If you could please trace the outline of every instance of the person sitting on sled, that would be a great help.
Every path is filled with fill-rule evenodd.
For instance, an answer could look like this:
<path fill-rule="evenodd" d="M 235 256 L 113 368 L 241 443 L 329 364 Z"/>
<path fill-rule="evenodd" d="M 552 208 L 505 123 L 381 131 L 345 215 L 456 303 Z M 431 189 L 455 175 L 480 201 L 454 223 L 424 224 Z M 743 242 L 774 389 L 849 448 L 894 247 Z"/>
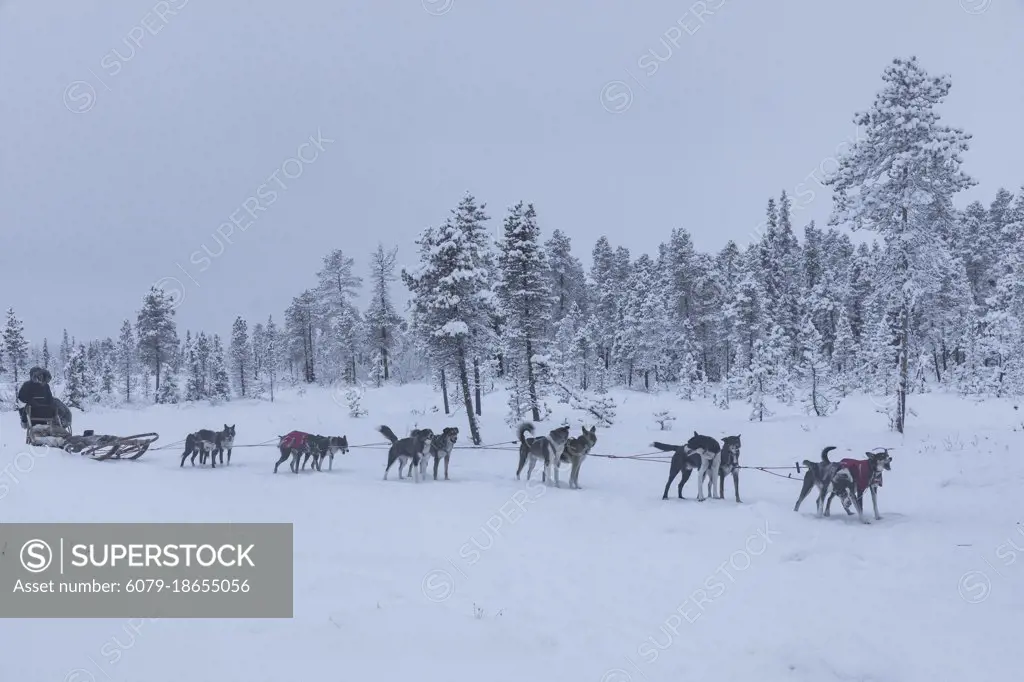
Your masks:
<path fill-rule="evenodd" d="M 31 416 L 33 424 L 38 423 L 43 423 L 56 417 L 56 407 L 49 383 L 52 377 L 49 371 L 37 366 L 30 369 L 28 381 L 24 382 L 19 391 L 17 397 L 19 401 L 25 403 L 25 407 L 19 409 L 23 425 L 27 428 L 26 413 L 26 408 L 31 408 Z"/>

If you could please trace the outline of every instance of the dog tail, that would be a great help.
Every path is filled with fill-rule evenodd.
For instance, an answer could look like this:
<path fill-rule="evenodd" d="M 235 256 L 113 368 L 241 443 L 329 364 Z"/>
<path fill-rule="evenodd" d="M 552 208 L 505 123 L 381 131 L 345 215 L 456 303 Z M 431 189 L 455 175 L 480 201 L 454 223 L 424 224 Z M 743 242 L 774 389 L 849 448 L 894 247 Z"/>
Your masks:
<path fill-rule="evenodd" d="M 526 445 L 525 435 L 527 432 L 533 435 L 534 431 L 534 427 L 532 423 L 528 422 L 524 422 L 518 427 L 517 434 L 520 444 Z"/>
<path fill-rule="evenodd" d="M 822 450 L 821 455 L 821 462 L 826 464 L 830 462 L 828 455 L 830 451 L 837 449 L 836 446 L 828 446 Z"/>
<path fill-rule="evenodd" d="M 658 450 L 672 452 L 679 450 L 679 446 L 672 445 L 659 442 L 654 442 L 650 445 Z"/>
<path fill-rule="evenodd" d="M 399 440 L 392 430 L 386 425 L 382 425 L 377 428 L 378 433 L 379 432 L 393 444 Z"/>
<path fill-rule="evenodd" d="M 185 440 L 185 451 L 187 455 L 190 452 L 194 449 L 196 437 L 195 433 L 189 433 Z"/>

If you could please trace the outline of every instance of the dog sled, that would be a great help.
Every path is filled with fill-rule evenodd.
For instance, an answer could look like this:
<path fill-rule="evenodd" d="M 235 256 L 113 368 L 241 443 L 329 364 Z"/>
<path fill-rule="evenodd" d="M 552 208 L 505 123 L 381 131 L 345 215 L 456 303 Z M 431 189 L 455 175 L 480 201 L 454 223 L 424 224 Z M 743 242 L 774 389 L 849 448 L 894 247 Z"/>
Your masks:
<path fill-rule="evenodd" d="M 122 459 L 135 460 L 142 456 L 159 437 L 157 433 L 144 433 L 124 437 L 102 434 L 96 434 L 91 430 L 86 430 L 82 435 L 74 436 L 59 423 L 32 423 L 27 430 L 26 441 L 28 445 L 52 447 L 97 460 Z"/>
<path fill-rule="evenodd" d="M 157 433 L 146 433 L 123 437 L 95 434 L 90 430 L 86 430 L 82 436 L 69 436 L 61 447 L 67 452 L 89 457 L 96 460 L 120 459 L 135 460 L 141 457 L 159 437 Z"/>

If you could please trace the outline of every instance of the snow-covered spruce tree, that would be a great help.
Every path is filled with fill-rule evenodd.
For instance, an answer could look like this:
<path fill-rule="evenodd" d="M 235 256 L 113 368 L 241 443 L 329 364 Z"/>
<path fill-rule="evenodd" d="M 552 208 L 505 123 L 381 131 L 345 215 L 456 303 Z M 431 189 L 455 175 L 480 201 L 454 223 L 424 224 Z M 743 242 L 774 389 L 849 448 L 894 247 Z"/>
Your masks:
<path fill-rule="evenodd" d="M 397 247 L 386 251 L 381 243 L 370 258 L 370 280 L 373 290 L 365 315 L 368 342 L 374 361 L 374 370 L 375 382 L 378 387 L 391 379 L 392 354 L 396 343 L 396 333 L 403 320 L 393 304 L 391 293 L 391 284 L 396 281 Z"/>
<path fill-rule="evenodd" d="M 179 377 L 178 372 L 171 371 L 167 371 L 164 376 L 156 396 L 156 402 L 160 404 L 176 404 L 180 402 Z"/>
<path fill-rule="evenodd" d="M 763 362 L 767 364 L 770 369 L 767 377 L 768 383 L 767 388 L 778 400 L 787 405 L 792 405 L 796 396 L 791 348 L 792 343 L 790 335 L 778 324 L 774 324 L 760 351 L 763 355 Z M 797 342 L 800 334 L 797 334 Z"/>
<path fill-rule="evenodd" d="M 643 378 L 644 390 L 650 390 L 652 377 L 656 377 L 660 363 L 665 358 L 666 342 L 670 328 L 663 291 L 659 285 L 664 281 L 651 258 L 644 254 L 634 263 L 624 288 L 625 294 L 619 306 L 621 317 L 615 333 L 614 354 L 622 366 L 627 385 L 632 386 L 633 378 L 638 372 Z"/>
<path fill-rule="evenodd" d="M 25 376 L 26 364 L 28 356 L 28 342 L 25 338 L 23 324 L 15 315 L 13 308 L 9 308 L 7 312 L 6 323 L 3 333 L 3 350 L 7 360 L 7 368 L 16 384 L 20 383 L 21 378 Z"/>
<path fill-rule="evenodd" d="M 944 100 L 951 86 L 948 76 L 930 77 L 913 57 L 908 60 L 896 58 L 883 74 L 884 85 L 870 111 L 859 113 L 853 120 L 865 133 L 840 160 L 837 173 L 825 181 L 834 191 L 834 208 L 830 224 L 875 231 L 885 240 L 883 263 L 876 283 L 898 320 L 898 380 L 894 429 L 902 434 L 906 421 L 912 339 L 911 319 L 917 307 L 938 289 L 950 258 L 945 241 L 935 236 L 948 228 L 945 224 L 954 214 L 951 208 L 952 196 L 975 183 L 961 170 L 961 153 L 967 150 L 970 136 L 962 131 L 940 124 L 935 107 Z"/>
<path fill-rule="evenodd" d="M 354 259 L 345 255 L 341 250 L 335 249 L 324 257 L 321 270 L 317 273 L 318 285 L 316 290 L 317 306 L 321 314 L 318 320 L 325 342 L 320 348 L 323 379 L 330 383 L 342 377 L 347 384 L 352 385 L 358 380 L 357 362 L 364 338 L 362 331 L 362 316 L 353 302 L 364 284 L 362 278 L 354 274 Z"/>
<path fill-rule="evenodd" d="M 838 311 L 838 320 L 836 324 L 836 337 L 831 360 L 835 372 L 836 382 L 836 387 L 842 397 L 849 395 L 851 375 L 857 366 L 859 353 L 858 344 L 854 339 L 849 317 L 844 306 L 840 305 Z"/>
<path fill-rule="evenodd" d="M 247 397 L 251 391 L 252 357 L 253 352 L 248 333 L 248 326 L 246 321 L 239 316 L 233 323 L 230 347 L 230 358 L 231 366 L 230 373 L 232 381 L 238 396 L 243 398 Z"/>
<path fill-rule="evenodd" d="M 191 333 L 187 331 L 184 353 L 185 357 L 184 361 L 186 378 L 185 401 L 194 402 L 201 400 L 205 397 L 205 373 L 200 362 L 197 343 L 192 340 Z"/>
<path fill-rule="evenodd" d="M 137 377 L 137 345 L 130 320 L 125 319 L 122 325 L 116 350 L 116 374 L 124 401 L 130 404 L 132 397 L 132 391 L 136 387 Z"/>
<path fill-rule="evenodd" d="M 90 392 L 92 382 L 88 374 L 85 346 L 79 344 L 71 351 L 68 363 L 63 372 L 66 378 L 63 399 L 69 407 L 73 407 L 80 410 L 84 410 L 84 403 Z"/>
<path fill-rule="evenodd" d="M 263 323 L 256 323 L 253 327 L 251 341 L 251 355 L 249 363 L 250 373 L 249 385 L 251 397 L 262 400 L 266 393 L 266 388 L 264 380 L 265 364 L 265 351 L 266 345 L 265 328 Z"/>
<path fill-rule="evenodd" d="M 143 304 L 137 315 L 136 329 L 139 359 L 151 369 L 156 382 L 156 402 L 161 402 L 160 386 L 164 365 L 168 364 L 179 343 L 174 320 L 174 306 L 170 296 L 161 289 L 153 286 L 143 299 Z"/>
<path fill-rule="evenodd" d="M 268 387 L 271 402 L 274 402 L 275 391 L 281 359 L 281 336 L 273 319 L 270 315 L 265 328 L 263 351 L 263 365 Z"/>
<path fill-rule="evenodd" d="M 771 386 L 774 360 L 761 339 L 756 339 L 753 345 L 751 361 L 746 371 L 747 391 L 747 400 L 751 407 L 750 420 L 760 422 L 773 414 L 764 401 Z"/>
<path fill-rule="evenodd" d="M 314 291 L 306 290 L 300 296 L 293 298 L 292 303 L 285 312 L 285 327 L 279 350 L 288 354 L 287 359 L 296 364 L 301 370 L 301 377 L 304 382 L 311 383 L 316 382 L 315 337 L 314 331 L 319 323 L 320 313 Z"/>
<path fill-rule="evenodd" d="M 215 333 L 212 337 L 210 360 L 210 369 L 209 382 L 211 399 L 221 401 L 230 399 L 230 382 L 223 345 L 220 336 Z"/>
<path fill-rule="evenodd" d="M 595 342 L 597 347 L 596 351 L 602 362 L 605 372 L 611 368 L 612 348 L 614 344 L 616 328 L 619 318 L 618 296 L 621 283 L 617 279 L 615 254 L 607 237 L 602 236 L 597 241 L 592 251 L 592 266 L 590 272 L 590 279 L 592 283 L 593 298 L 591 310 L 593 315 L 603 323 L 592 328 L 596 333 Z"/>
<path fill-rule="evenodd" d="M 472 443 L 482 444 L 479 426 L 472 405 L 470 369 L 475 354 L 483 352 L 484 341 L 491 339 L 494 306 L 490 289 L 491 274 L 486 270 L 482 222 L 488 218 L 484 213 L 485 204 L 478 207 L 473 196 L 466 196 L 450 218 L 437 228 L 426 228 L 417 241 L 421 258 L 420 266 L 415 271 L 402 270 L 402 279 L 411 292 L 415 326 L 429 354 L 432 366 L 437 370 L 452 369 L 461 393 L 461 401 L 466 410 Z"/>
<path fill-rule="evenodd" d="M 547 266 L 548 291 L 553 299 L 551 310 L 551 323 L 556 324 L 569 314 L 574 304 L 584 314 L 587 309 L 586 275 L 582 263 L 572 254 L 570 238 L 561 231 L 556 229 L 549 240 L 544 243 L 543 250 Z"/>
<path fill-rule="evenodd" d="M 59 374 L 61 380 L 66 380 L 64 373 L 65 368 L 68 367 L 74 348 L 68 333 L 66 329 L 63 329 L 62 338 L 58 353 L 58 365 L 60 372 L 53 374 Z"/>
<path fill-rule="evenodd" d="M 517 389 L 510 391 L 509 408 L 510 419 L 515 423 L 521 422 L 529 411 L 533 422 L 542 421 L 543 401 L 550 388 L 542 382 L 546 373 L 539 371 L 537 358 L 549 352 L 544 336 L 551 323 L 552 300 L 547 265 L 541 249 L 540 234 L 533 205 L 520 202 L 510 209 L 504 223 L 503 240 L 499 243 L 497 297 L 506 328 L 503 340 L 506 375 Z M 550 358 L 543 363 L 552 363 Z"/>
<path fill-rule="evenodd" d="M 838 407 L 830 364 L 825 353 L 822 337 L 808 314 L 801 327 L 800 343 L 802 352 L 802 357 L 799 368 L 804 396 L 802 401 L 805 412 L 819 416 L 828 416 Z"/>
<path fill-rule="evenodd" d="M 48 340 L 44 337 L 41 355 L 41 366 L 50 372 L 53 361 L 50 354 L 48 346 Z M 55 374 L 53 371 L 51 374 Z"/>

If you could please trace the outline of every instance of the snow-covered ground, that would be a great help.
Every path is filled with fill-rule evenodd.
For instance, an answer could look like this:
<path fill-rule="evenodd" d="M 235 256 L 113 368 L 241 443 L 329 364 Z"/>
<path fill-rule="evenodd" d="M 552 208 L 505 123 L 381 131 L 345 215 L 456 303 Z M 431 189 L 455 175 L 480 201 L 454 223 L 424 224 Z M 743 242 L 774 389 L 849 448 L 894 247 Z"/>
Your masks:
<path fill-rule="evenodd" d="M 273 474 L 274 447 L 238 448 L 225 468 L 178 467 L 180 447 L 150 452 L 138 462 L 93 462 L 66 453 L 30 451 L 13 411 L 0 415 L 0 522 L 294 522 L 295 612 L 293 620 L 0 620 L 0 680 L 14 682 L 372 680 L 498 681 L 532 679 L 604 682 L 675 680 L 863 680 L 900 682 L 1009 679 L 1019 667 L 1014 642 L 1024 601 L 1024 563 L 1016 565 L 1016 547 L 1024 548 L 1024 528 L 1019 523 L 1024 414 L 1005 401 L 974 402 L 943 395 L 914 396 L 907 437 L 893 435 L 868 398 L 848 398 L 832 418 L 811 418 L 786 409 L 765 423 L 749 423 L 745 404 L 722 411 L 705 402 L 682 402 L 673 396 L 620 392 L 617 425 L 599 431 L 598 454 L 649 453 L 652 439 L 680 442 L 695 430 L 717 437 L 740 433 L 744 465 L 777 466 L 817 456 L 823 446 L 838 445 L 836 455 L 858 457 L 876 446 L 892 446 L 894 459 L 880 495 L 881 521 L 861 526 L 854 517 L 815 518 L 813 496 L 794 514 L 799 483 L 748 469 L 741 473 L 742 504 L 735 504 L 728 481 L 725 500 L 694 501 L 694 483 L 688 483 L 685 500 L 661 501 L 667 464 L 590 457 L 582 468 L 579 492 L 515 480 L 516 452 L 456 450 L 449 482 L 383 480 L 384 450 L 355 449 L 324 473 Z M 402 434 L 415 425 L 459 426 L 468 445 L 465 417 L 429 412 L 440 400 L 424 386 L 368 391 L 365 418 L 352 419 L 328 390 L 284 395 L 276 402 L 76 412 L 75 428 L 123 435 L 156 429 L 165 445 L 198 428 L 237 424 L 237 443 L 259 443 L 294 428 L 347 436 L 352 444 L 381 442 L 373 427 L 384 422 Z M 484 397 L 483 442 L 511 441 L 515 435 L 503 420 L 504 394 Z M 659 432 L 652 415 L 664 408 L 678 416 L 672 432 Z"/>

